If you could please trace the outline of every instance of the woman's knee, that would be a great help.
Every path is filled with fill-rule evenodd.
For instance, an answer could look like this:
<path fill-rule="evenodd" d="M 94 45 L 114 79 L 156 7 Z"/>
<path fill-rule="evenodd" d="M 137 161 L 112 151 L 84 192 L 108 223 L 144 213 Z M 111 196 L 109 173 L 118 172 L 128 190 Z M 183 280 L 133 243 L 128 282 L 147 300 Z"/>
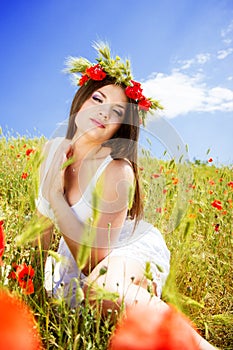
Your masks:
<path fill-rule="evenodd" d="M 117 257 L 107 257 L 99 263 L 87 277 L 87 285 L 96 284 L 99 286 L 115 292 L 124 292 L 125 288 L 126 290 L 130 284 L 141 284 L 145 285 L 145 280 L 143 268 L 141 264 L 136 260 L 123 257 Z"/>
<path fill-rule="evenodd" d="M 156 290 L 156 284 L 151 284 L 149 290 L 149 283 L 144 275 L 144 270 L 141 264 L 137 260 L 118 257 L 109 257 L 111 258 L 106 258 L 99 264 L 95 268 L 88 277 L 85 282 L 84 291 L 86 297 L 90 302 L 95 304 L 99 297 L 99 293 L 104 299 L 102 303 L 105 309 L 108 308 L 118 309 L 124 303 L 126 307 L 138 302 L 148 302 L 150 299 L 152 294 L 155 294 Z"/>

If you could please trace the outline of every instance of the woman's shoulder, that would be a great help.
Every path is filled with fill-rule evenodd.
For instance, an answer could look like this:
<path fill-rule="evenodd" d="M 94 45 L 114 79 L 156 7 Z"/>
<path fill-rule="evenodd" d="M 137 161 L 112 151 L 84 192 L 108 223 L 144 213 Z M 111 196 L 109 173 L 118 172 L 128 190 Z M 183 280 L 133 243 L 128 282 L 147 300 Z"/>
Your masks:
<path fill-rule="evenodd" d="M 132 167 L 128 161 L 123 159 L 112 159 L 108 164 L 101 175 L 98 179 L 97 186 L 100 190 L 101 196 L 103 203 L 109 203 L 114 210 L 119 211 L 119 204 L 121 209 L 127 207 L 129 198 L 129 191 L 133 188 L 134 184 L 134 173 Z"/>

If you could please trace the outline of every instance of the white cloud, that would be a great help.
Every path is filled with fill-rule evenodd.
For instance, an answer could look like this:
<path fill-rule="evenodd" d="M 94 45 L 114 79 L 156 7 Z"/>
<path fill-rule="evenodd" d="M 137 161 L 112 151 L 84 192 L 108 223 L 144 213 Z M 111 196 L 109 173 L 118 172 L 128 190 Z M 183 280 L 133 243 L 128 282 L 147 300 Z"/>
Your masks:
<path fill-rule="evenodd" d="M 179 61 L 180 65 L 181 64 L 183 65 L 179 68 L 182 70 L 185 70 L 190 68 L 194 63 L 194 59 L 189 59 L 191 60 L 187 60 Z"/>
<path fill-rule="evenodd" d="M 228 56 L 233 52 L 233 48 L 229 48 L 224 50 L 219 50 L 217 53 L 217 58 L 221 60 L 222 59 L 224 59 Z"/>
<path fill-rule="evenodd" d="M 221 34 L 222 40 L 224 44 L 229 45 L 232 43 L 232 39 L 233 25 L 233 20 L 232 20 L 229 25 L 225 28 L 221 30 Z"/>
<path fill-rule="evenodd" d="M 189 59 L 183 60 L 178 60 L 174 63 L 178 66 L 169 74 L 156 73 L 147 79 L 143 84 L 144 91 L 146 96 L 151 96 L 159 100 L 164 107 L 163 115 L 168 118 L 172 118 L 194 112 L 233 112 L 233 90 L 219 85 L 218 82 L 209 87 L 210 76 L 202 74 L 205 68 L 207 72 L 213 72 L 213 66 L 210 64 L 216 64 L 216 59 L 223 60 L 233 53 L 233 46 L 228 48 L 219 50 L 215 54 L 206 52 L 199 53 Z M 223 40 L 230 42 L 231 33 L 233 32 L 233 21 L 220 33 Z M 228 73 L 228 77 L 224 78 L 230 81 L 233 79 L 232 75 Z M 208 66 L 205 65 L 209 62 Z"/>
<path fill-rule="evenodd" d="M 204 101 L 203 102 L 204 111 L 223 111 L 228 112 L 233 111 L 233 90 L 232 90 L 225 88 L 219 87 L 215 87 L 210 89 L 206 92 L 206 97 Z"/>
<path fill-rule="evenodd" d="M 230 45 L 232 43 L 232 39 L 228 38 L 224 39 L 223 38 L 223 43 L 227 45 Z"/>
<path fill-rule="evenodd" d="M 192 112 L 212 112 L 216 111 L 227 112 L 233 111 L 233 90 L 217 86 L 209 88 L 204 81 L 204 76 L 200 74 L 190 75 L 179 72 L 174 70 L 170 75 L 159 73 L 154 76 L 143 83 L 144 92 L 146 96 L 151 96 L 159 100 L 164 107 L 163 113 L 167 118 L 172 118 Z"/>
<path fill-rule="evenodd" d="M 196 65 L 202 65 L 209 61 L 211 57 L 212 56 L 208 53 L 198 53 L 194 58 L 186 60 L 179 60 L 178 63 L 181 64 L 179 70 L 186 70 L 190 68 L 191 66 Z"/>
<path fill-rule="evenodd" d="M 224 38 L 233 31 L 233 19 L 228 26 L 226 28 L 222 29 L 221 34 L 222 37 Z"/>
<path fill-rule="evenodd" d="M 204 64 L 210 60 L 210 54 L 208 53 L 201 53 L 196 55 L 196 60 L 198 64 Z"/>

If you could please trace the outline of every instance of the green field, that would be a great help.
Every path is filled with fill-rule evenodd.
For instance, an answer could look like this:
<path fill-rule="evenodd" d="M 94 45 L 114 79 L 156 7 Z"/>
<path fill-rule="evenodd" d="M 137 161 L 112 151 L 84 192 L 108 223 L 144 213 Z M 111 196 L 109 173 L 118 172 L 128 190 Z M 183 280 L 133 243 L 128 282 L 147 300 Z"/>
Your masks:
<path fill-rule="evenodd" d="M 222 349 L 233 349 L 233 253 L 232 249 L 233 235 L 233 168 L 229 166 L 216 167 L 209 162 L 204 163 L 198 162 L 185 165 L 177 165 L 173 160 L 165 161 L 153 159 L 146 153 L 140 161 L 140 173 L 144 190 L 145 218 L 160 229 L 171 252 L 171 272 L 163 292 L 163 299 L 174 304 L 190 318 L 204 337 L 214 345 Z M 106 349 L 112 328 L 108 320 L 103 321 L 100 317 L 100 307 L 92 311 L 86 301 L 76 310 L 71 310 L 62 302 L 57 302 L 47 299 L 43 286 L 43 264 L 35 262 L 35 251 L 31 243 L 32 239 L 42 232 L 43 226 L 36 217 L 34 200 L 37 193 L 38 181 L 37 170 L 40 163 L 40 145 L 44 142 L 44 138 L 8 137 L 1 135 L 0 142 L 0 220 L 2 220 L 5 234 L 5 250 L 2 258 L 3 262 L 0 272 L 0 285 L 20 294 L 33 310 L 38 322 L 45 349 Z M 20 265 L 24 262 L 34 268 L 35 274 L 33 278 L 34 292 L 27 295 L 16 280 L 8 277 L 13 270 L 12 264 Z M 56 233 L 57 238 L 51 248 L 55 249 L 60 234 Z"/>

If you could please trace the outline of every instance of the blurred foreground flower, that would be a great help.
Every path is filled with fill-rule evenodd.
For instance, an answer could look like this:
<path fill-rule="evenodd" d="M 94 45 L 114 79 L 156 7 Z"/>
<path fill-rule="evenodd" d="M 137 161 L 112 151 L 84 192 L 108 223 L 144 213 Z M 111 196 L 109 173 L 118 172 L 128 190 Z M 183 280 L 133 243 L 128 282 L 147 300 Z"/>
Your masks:
<path fill-rule="evenodd" d="M 42 345 L 41 340 L 34 317 L 32 312 L 26 304 L 18 297 L 9 293 L 9 292 L 0 288 L 0 349 L 9 350 L 42 350 Z"/>
<path fill-rule="evenodd" d="M 109 350 L 195 350 L 199 349 L 190 327 L 190 321 L 187 319 L 173 307 L 171 307 L 162 314 L 158 314 L 153 307 L 137 306 L 128 310 L 127 315 L 116 327 L 115 332 L 110 340 Z"/>

